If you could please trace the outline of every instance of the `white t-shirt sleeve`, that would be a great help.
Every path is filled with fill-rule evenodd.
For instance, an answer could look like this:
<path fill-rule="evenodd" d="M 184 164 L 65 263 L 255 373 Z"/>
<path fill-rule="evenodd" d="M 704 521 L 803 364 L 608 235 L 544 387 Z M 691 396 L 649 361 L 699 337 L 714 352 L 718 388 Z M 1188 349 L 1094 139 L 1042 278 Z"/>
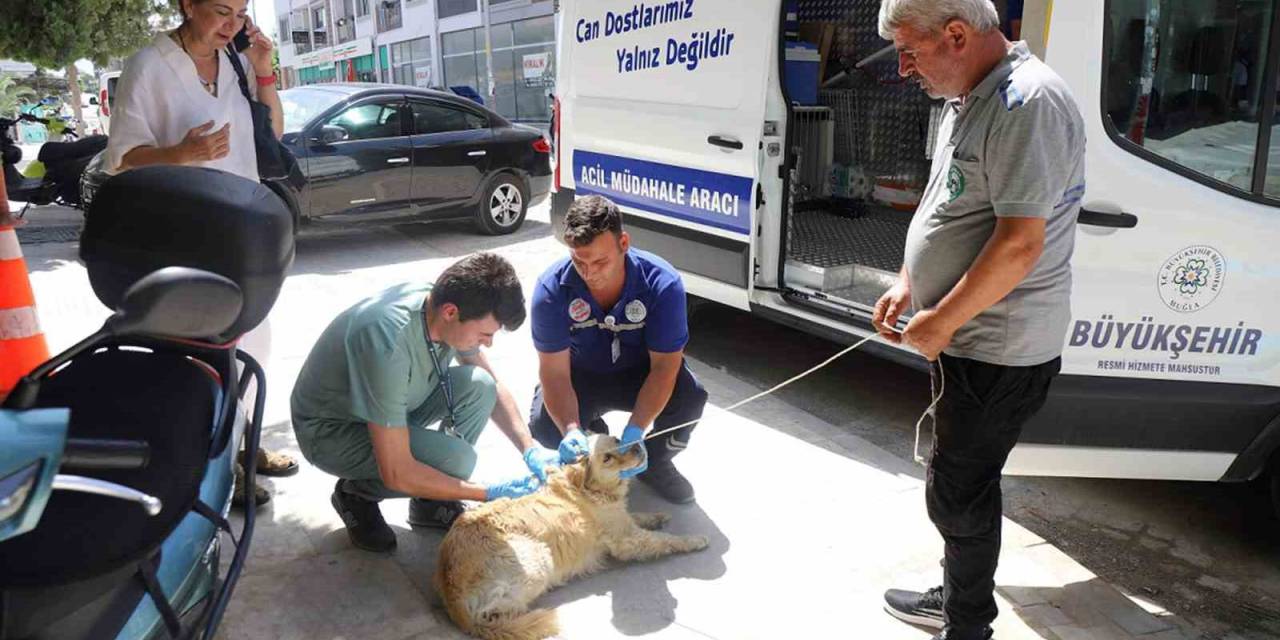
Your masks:
<path fill-rule="evenodd" d="M 164 64 L 159 56 L 149 48 L 141 51 L 127 62 L 116 86 L 115 106 L 111 114 L 109 139 L 107 149 L 106 166 L 109 173 L 117 173 L 124 156 L 133 149 L 143 146 L 158 146 L 158 134 L 154 127 L 158 125 L 158 119 L 154 117 L 159 105 L 155 102 L 156 88 L 150 86 L 150 79 L 156 76 L 155 66 Z"/>

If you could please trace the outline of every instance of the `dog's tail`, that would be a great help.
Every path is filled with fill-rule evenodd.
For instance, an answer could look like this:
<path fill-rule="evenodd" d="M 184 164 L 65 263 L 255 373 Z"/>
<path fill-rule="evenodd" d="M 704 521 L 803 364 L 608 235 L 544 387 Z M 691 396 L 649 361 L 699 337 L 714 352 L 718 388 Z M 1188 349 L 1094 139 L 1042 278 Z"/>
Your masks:
<path fill-rule="evenodd" d="M 541 640 L 557 635 L 559 628 L 556 612 L 550 609 L 537 609 L 523 613 L 499 613 L 487 619 L 475 620 L 472 633 L 485 640 Z"/>
<path fill-rule="evenodd" d="M 522 613 L 510 612 L 500 612 L 473 616 L 460 602 L 446 602 L 446 609 L 450 617 L 461 630 L 484 640 L 542 640 L 556 635 L 560 631 L 555 609 L 538 609 Z"/>

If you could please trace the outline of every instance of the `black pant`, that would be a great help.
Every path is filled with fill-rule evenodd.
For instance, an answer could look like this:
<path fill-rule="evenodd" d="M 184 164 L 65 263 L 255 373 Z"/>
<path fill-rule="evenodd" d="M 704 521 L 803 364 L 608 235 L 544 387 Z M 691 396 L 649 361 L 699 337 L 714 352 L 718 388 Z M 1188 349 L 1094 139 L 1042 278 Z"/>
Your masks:
<path fill-rule="evenodd" d="M 649 367 L 645 366 L 619 372 L 597 372 L 573 370 L 571 374 L 572 385 L 578 399 L 579 418 L 585 430 L 603 433 L 608 432 L 608 426 L 599 418 L 603 413 L 614 410 L 629 411 L 633 409 L 639 392 L 649 372 Z M 707 392 L 688 367 L 687 362 L 682 362 L 671 397 L 654 422 L 654 430 L 661 430 L 701 418 L 708 396 Z M 543 399 L 543 390 L 539 385 L 533 399 L 529 424 L 533 437 L 545 447 L 557 448 L 562 438 L 562 434 L 547 411 Z M 687 446 L 691 432 L 696 425 L 691 425 L 645 441 L 650 467 L 669 461 Z"/>
<path fill-rule="evenodd" d="M 1027 420 L 1043 406 L 1053 377 L 1060 371 L 1060 358 L 1035 366 L 1011 367 L 943 355 L 930 367 L 934 389 L 939 387 L 939 366 L 945 374 L 944 394 L 937 407 L 934 446 L 927 473 L 926 500 L 929 516 L 944 539 L 944 616 L 948 626 L 965 630 L 983 628 L 995 619 L 994 579 L 1001 542 L 1002 496 L 1000 486 L 1002 469 Z"/>

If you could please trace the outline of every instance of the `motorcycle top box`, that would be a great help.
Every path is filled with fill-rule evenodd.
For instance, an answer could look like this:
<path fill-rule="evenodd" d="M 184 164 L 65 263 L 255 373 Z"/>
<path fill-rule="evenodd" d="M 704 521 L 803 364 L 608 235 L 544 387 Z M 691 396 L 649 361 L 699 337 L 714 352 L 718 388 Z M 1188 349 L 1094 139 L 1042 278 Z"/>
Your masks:
<path fill-rule="evenodd" d="M 132 170 L 110 178 L 97 193 L 87 213 L 80 251 L 96 296 L 108 307 L 116 306 L 127 289 L 145 275 L 165 266 L 185 266 L 217 273 L 234 281 L 242 290 L 245 302 L 239 319 L 224 335 L 209 337 L 227 341 L 245 333 L 260 323 L 274 304 L 294 255 L 294 223 L 288 207 L 266 186 L 229 173 L 212 169 L 176 166 L 154 166 Z"/>

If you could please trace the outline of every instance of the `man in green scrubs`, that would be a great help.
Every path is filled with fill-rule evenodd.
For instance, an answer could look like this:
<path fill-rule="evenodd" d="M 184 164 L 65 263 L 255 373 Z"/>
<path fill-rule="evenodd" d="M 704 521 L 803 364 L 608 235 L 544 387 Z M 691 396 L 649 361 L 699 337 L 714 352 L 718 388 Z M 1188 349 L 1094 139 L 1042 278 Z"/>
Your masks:
<path fill-rule="evenodd" d="M 376 504 L 386 498 L 411 497 L 409 525 L 447 529 L 463 510 L 460 500 L 480 501 L 523 496 L 537 489 L 548 467 L 561 464 L 561 454 L 535 443 L 508 389 L 498 381 L 480 346 L 489 347 L 498 329 L 516 330 L 526 317 L 520 283 L 510 263 L 495 254 L 477 253 L 459 261 L 442 273 L 434 284 L 401 284 L 363 300 L 340 314 L 320 336 L 303 367 L 291 396 L 292 422 L 303 456 L 317 467 L 339 478 L 331 502 L 344 521 L 354 546 L 383 553 L 395 549 L 396 538 Z M 468 481 L 477 461 L 473 446 L 490 418 L 523 454 L 532 474 L 485 487 Z"/>

